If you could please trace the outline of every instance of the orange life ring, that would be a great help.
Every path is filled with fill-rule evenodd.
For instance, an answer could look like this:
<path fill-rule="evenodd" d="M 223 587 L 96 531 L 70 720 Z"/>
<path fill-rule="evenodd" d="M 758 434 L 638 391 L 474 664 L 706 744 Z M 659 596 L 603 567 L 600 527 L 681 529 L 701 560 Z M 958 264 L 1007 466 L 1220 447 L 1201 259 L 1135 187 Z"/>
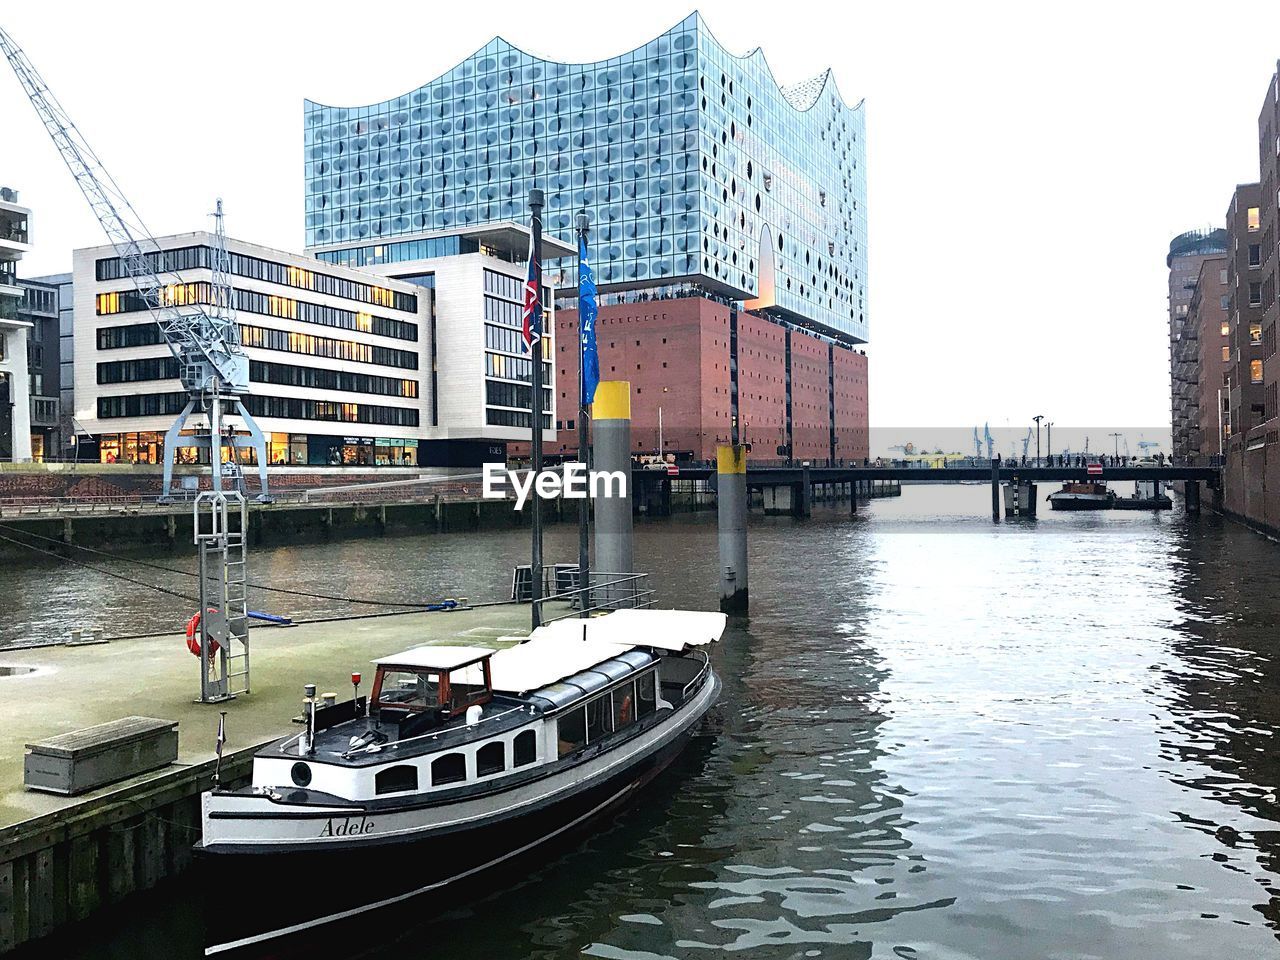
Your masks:
<path fill-rule="evenodd" d="M 631 715 L 632 700 L 630 695 L 625 695 L 622 702 L 619 719 L 622 724 L 630 723 Z"/>
<path fill-rule="evenodd" d="M 201 656 L 200 626 L 202 615 L 198 610 L 189 620 L 186 625 L 186 640 L 187 646 L 191 653 L 197 657 Z M 210 636 L 208 656 L 211 661 L 220 649 L 220 643 Z M 213 608 L 209 608 L 208 612 L 212 613 L 216 612 Z"/>

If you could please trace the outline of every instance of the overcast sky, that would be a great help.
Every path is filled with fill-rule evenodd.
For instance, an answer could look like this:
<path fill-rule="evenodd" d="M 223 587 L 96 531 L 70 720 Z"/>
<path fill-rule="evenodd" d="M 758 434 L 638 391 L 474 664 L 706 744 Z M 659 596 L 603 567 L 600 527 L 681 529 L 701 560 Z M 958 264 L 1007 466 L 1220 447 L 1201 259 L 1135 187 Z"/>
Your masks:
<path fill-rule="evenodd" d="M 1280 52 L 1280 3 L 827 3 L 705 1 L 699 7 L 716 38 L 736 54 L 760 45 L 784 85 L 833 67 L 846 100 L 866 99 L 870 235 L 871 422 L 878 427 L 1021 425 L 1040 412 L 1062 424 L 1168 427 L 1165 253 L 1170 237 L 1188 228 L 1222 224 L 1233 185 L 1257 180 L 1257 115 Z M 225 198 L 229 234 L 294 251 L 303 247 L 302 100 L 359 105 L 398 95 L 439 75 L 498 33 L 532 53 L 552 59 L 593 60 L 621 53 L 664 31 L 694 9 L 688 2 L 581 4 L 370 2 L 83 3 L 47 1 L 4 6 L 0 15 L 156 235 L 202 228 L 217 196 Z M 0 76 L 0 183 L 15 187 L 32 210 L 35 251 L 22 266 L 26 276 L 69 269 L 71 249 L 103 243 L 103 236 L 12 75 Z"/>

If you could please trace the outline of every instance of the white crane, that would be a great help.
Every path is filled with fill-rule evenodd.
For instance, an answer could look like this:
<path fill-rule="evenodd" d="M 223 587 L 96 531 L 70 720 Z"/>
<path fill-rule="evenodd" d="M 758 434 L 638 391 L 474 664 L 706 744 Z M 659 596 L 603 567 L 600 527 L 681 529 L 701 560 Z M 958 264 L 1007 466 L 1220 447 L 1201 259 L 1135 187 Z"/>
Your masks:
<path fill-rule="evenodd" d="M 215 236 L 209 264 L 212 294 L 207 304 L 200 304 L 109 173 L 18 45 L 0 28 L 0 48 L 116 252 L 123 276 L 132 281 L 140 304 L 150 312 L 178 365 L 179 377 L 189 401 L 165 435 L 163 497 L 170 498 L 174 458 L 185 421 L 197 408 L 206 417 L 206 431 L 180 441 L 185 445 L 209 448 L 212 468 L 212 491 L 198 493 L 194 505 L 194 540 L 199 549 L 199 607 L 188 628 L 189 644 L 200 664 L 200 701 L 220 702 L 249 691 L 249 636 L 246 588 L 247 509 L 242 491 L 223 492 L 223 446 L 256 448 L 262 500 L 267 500 L 267 452 L 262 434 L 240 398 L 249 392 L 249 361 L 241 345 L 235 317 L 221 201 L 217 202 Z M 233 430 L 224 432 L 224 410 L 238 414 L 250 436 L 249 445 Z"/>
<path fill-rule="evenodd" d="M 267 498 L 267 458 L 263 435 L 240 398 L 249 392 L 249 361 L 241 346 L 229 279 L 230 262 L 225 243 L 221 199 L 216 207 L 216 241 L 211 255 L 212 295 L 208 304 L 194 302 L 180 276 L 108 171 L 19 46 L 0 28 L 0 48 L 119 258 L 123 275 L 132 281 L 141 303 L 150 312 L 178 363 L 179 378 L 190 398 L 165 436 L 163 496 L 171 495 L 172 469 L 182 427 L 193 411 L 200 410 L 207 419 L 207 431 L 181 443 L 210 449 L 214 491 L 222 489 L 222 446 L 255 448 L 263 501 Z M 248 445 L 233 431 L 223 436 L 224 410 L 238 414 L 250 436 Z"/>

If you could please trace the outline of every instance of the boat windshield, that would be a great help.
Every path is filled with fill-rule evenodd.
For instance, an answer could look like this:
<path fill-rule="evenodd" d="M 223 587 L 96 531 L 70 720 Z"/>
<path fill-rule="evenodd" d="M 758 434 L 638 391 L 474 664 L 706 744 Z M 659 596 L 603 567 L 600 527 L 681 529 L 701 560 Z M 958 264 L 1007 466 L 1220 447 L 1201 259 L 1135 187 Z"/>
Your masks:
<path fill-rule="evenodd" d="M 388 706 L 418 711 L 436 707 L 439 703 L 440 676 L 437 672 L 405 670 L 392 668 L 383 670 L 380 678 L 381 682 L 377 700 L 378 706 Z"/>

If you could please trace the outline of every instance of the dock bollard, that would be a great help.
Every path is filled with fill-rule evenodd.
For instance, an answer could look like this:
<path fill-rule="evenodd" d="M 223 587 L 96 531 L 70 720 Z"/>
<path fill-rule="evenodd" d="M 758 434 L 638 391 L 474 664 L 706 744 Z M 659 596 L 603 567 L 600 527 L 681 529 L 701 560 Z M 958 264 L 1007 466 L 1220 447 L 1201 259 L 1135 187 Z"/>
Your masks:
<path fill-rule="evenodd" d="M 593 452 L 592 470 L 602 473 L 619 472 L 626 478 L 622 496 L 602 496 L 594 500 L 595 522 L 595 569 L 605 581 L 633 573 L 630 382 L 626 381 L 601 381 L 597 387 L 592 406 Z M 593 604 L 615 605 L 619 599 L 634 594 L 635 583 L 631 581 L 593 592 Z"/>
<path fill-rule="evenodd" d="M 737 445 L 717 446 L 717 498 L 720 581 L 720 610 L 727 613 L 744 613 L 748 610 L 749 586 L 747 544 L 747 499 L 745 446 Z"/>

